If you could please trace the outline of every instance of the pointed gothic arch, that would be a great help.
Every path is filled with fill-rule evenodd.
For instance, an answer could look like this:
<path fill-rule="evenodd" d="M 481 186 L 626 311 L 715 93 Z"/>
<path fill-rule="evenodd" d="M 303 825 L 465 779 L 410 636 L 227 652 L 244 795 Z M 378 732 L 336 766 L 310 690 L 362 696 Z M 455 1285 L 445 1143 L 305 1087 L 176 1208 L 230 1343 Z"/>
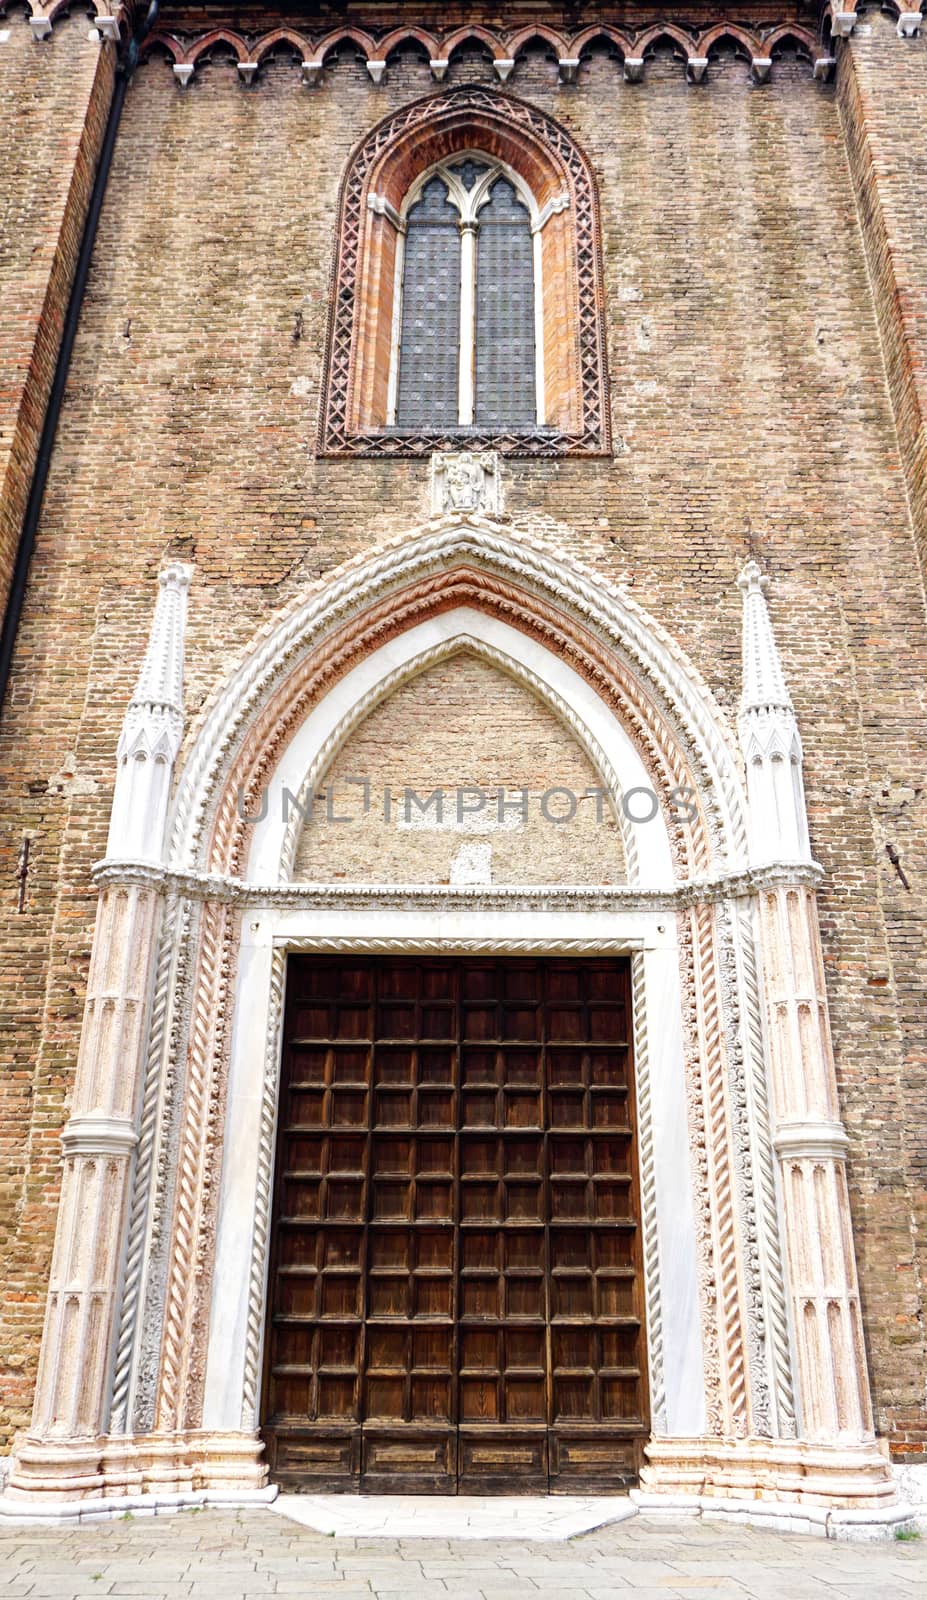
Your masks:
<path fill-rule="evenodd" d="M 404 197 L 420 172 L 455 154 L 482 150 L 517 172 L 535 198 L 538 214 L 533 230 L 542 306 L 537 319 L 543 370 L 542 424 L 467 432 L 469 437 L 509 454 L 608 453 L 610 437 L 600 233 L 596 187 L 589 162 L 567 130 L 554 119 L 511 96 L 482 85 L 460 85 L 414 103 L 380 123 L 353 153 L 342 183 L 336 237 L 334 281 L 318 446 L 323 455 L 423 455 L 460 434 L 453 427 L 413 430 L 389 426 L 391 353 L 401 286 L 398 273 Z"/>
<path fill-rule="evenodd" d="M 451 604 L 470 604 L 511 618 L 516 626 L 551 643 L 603 694 L 607 689 L 646 755 L 649 768 L 667 790 L 678 784 L 692 787 L 700 815 L 689 842 L 677 835 L 678 876 L 722 865 L 746 866 L 745 798 L 729 733 L 705 683 L 670 638 L 631 598 L 550 549 L 513 538 L 499 527 L 450 519 L 443 526 L 434 524 L 350 563 L 263 631 L 203 716 L 184 764 L 172 815 L 169 859 L 177 870 L 239 871 L 244 832 L 235 819 L 239 789 L 249 810 L 286 734 L 302 717 L 314 696 L 375 645 Z"/>

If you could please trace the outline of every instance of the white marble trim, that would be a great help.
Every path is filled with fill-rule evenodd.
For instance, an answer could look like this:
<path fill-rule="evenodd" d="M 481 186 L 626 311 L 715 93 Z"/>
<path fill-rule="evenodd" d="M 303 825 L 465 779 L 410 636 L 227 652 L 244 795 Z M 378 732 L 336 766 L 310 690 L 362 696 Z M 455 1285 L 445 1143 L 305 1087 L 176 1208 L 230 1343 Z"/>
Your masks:
<path fill-rule="evenodd" d="M 278 1072 L 280 995 L 272 996 L 273 961 L 285 950 L 393 948 L 404 951 L 462 953 L 479 946 L 503 954 L 514 945 L 556 954 L 567 943 L 572 953 L 643 952 L 650 1052 L 660 1293 L 667 1297 L 663 1322 L 667 1433 L 678 1437 L 698 1435 L 704 1428 L 705 1406 L 692 1196 L 685 1096 L 675 919 L 654 912 L 618 916 L 603 912 L 405 911 L 367 909 L 357 911 L 319 910 L 310 917 L 298 910 L 256 912 L 243 920 L 232 1041 L 203 1419 L 205 1430 L 220 1431 L 242 1427 L 242 1397 L 253 1385 L 248 1375 L 262 1349 L 266 1261 L 253 1262 L 253 1247 L 262 1225 L 255 1201 L 271 1192 L 271 1173 L 262 1171 L 262 1107 L 265 1097 L 265 1074 Z M 256 1277 L 261 1287 L 261 1304 L 249 1303 L 249 1287 Z"/>

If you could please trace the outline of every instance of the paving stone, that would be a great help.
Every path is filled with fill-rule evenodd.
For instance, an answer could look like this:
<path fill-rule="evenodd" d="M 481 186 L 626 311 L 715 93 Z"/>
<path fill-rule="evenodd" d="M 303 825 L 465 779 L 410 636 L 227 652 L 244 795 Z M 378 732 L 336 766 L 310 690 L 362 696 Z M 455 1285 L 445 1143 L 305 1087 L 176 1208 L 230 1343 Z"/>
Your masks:
<path fill-rule="evenodd" d="M 116 1529 L 104 1524 L 73 1531 L 48 1530 L 49 1537 L 27 1543 L 0 1531 L 0 1573 L 12 1575 L 0 1592 L 22 1600 L 84 1600 L 87 1595 L 114 1600 L 262 1600 L 271 1594 L 305 1600 L 511 1600 L 616 1600 L 632 1593 L 635 1600 L 847 1600 L 920 1600 L 927 1592 L 927 1545 L 850 1545 L 717 1524 L 648 1525 L 643 1517 L 558 1546 L 532 1546 L 523 1542 L 461 1543 L 320 1538 L 301 1528 L 278 1542 L 268 1537 L 266 1516 L 213 1514 L 207 1537 L 196 1519 L 174 1518 L 165 1541 L 165 1521 L 144 1519 Z"/>

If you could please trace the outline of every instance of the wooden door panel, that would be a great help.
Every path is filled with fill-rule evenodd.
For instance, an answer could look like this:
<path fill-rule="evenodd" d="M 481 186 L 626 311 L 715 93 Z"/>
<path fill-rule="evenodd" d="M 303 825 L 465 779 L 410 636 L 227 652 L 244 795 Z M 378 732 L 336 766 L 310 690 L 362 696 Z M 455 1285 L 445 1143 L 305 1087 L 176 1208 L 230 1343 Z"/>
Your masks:
<path fill-rule="evenodd" d="M 515 1425 L 495 1426 L 481 1422 L 477 1428 L 461 1421 L 457 1468 L 460 1493 L 492 1494 L 547 1493 L 549 1478 L 548 1455 L 548 1431 L 543 1425 L 534 1429 L 518 1429 Z"/>
<path fill-rule="evenodd" d="M 276 1172 L 263 1416 L 271 1475 L 287 1487 L 444 1492 L 564 1492 L 617 1488 L 636 1477 L 647 1431 L 627 963 L 611 962 L 306 958 L 290 961 Z"/>

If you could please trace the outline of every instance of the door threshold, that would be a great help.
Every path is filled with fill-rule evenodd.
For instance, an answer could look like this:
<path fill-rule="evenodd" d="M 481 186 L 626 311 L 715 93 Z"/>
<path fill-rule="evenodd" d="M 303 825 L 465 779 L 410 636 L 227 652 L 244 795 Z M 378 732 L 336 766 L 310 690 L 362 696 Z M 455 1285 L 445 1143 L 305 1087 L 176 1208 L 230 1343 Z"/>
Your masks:
<path fill-rule="evenodd" d="M 374 1539 L 513 1540 L 520 1542 L 563 1541 L 611 1523 L 621 1522 L 637 1514 L 637 1508 L 626 1494 L 582 1496 L 578 1495 L 494 1496 L 466 1495 L 313 1495 L 280 1493 L 273 1503 L 272 1510 L 324 1535 Z"/>

